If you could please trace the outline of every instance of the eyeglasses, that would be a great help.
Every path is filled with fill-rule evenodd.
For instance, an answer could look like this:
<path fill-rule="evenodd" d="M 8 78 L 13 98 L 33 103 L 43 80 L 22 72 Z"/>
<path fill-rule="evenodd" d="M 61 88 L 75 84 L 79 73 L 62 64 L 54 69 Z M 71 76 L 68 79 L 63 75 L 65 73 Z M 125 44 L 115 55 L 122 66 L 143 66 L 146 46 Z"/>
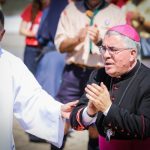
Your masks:
<path fill-rule="evenodd" d="M 102 45 L 102 47 L 101 45 L 99 49 L 102 54 L 103 54 L 107 51 L 106 50 L 108 51 L 110 55 L 114 55 L 119 53 L 125 50 L 128 50 L 132 48 L 122 48 L 110 47 L 106 46 L 108 47 Z"/>

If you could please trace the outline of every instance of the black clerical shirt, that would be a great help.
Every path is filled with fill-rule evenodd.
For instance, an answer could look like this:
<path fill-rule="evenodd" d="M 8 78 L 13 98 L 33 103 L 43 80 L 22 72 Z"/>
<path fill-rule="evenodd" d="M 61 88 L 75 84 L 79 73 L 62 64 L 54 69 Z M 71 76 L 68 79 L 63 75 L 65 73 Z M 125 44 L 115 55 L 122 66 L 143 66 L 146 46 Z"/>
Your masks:
<path fill-rule="evenodd" d="M 112 137 L 114 139 L 142 139 L 150 136 L 150 69 L 148 68 L 138 61 L 135 67 L 131 71 L 124 75 L 119 78 L 113 78 L 106 74 L 105 69 L 95 70 L 91 75 L 88 84 L 95 83 L 99 85 L 101 81 L 106 85 L 110 93 L 111 98 L 112 102 L 112 105 L 106 117 L 102 112 L 99 112 L 97 117 L 96 124 L 99 134 L 105 137 L 107 129 L 111 129 L 114 133 Z M 70 120 L 73 128 L 77 130 L 80 129 L 87 129 L 82 122 L 82 116 L 83 108 L 87 107 L 88 100 L 84 94 L 80 99 L 79 103 L 74 109 L 71 114 Z"/>

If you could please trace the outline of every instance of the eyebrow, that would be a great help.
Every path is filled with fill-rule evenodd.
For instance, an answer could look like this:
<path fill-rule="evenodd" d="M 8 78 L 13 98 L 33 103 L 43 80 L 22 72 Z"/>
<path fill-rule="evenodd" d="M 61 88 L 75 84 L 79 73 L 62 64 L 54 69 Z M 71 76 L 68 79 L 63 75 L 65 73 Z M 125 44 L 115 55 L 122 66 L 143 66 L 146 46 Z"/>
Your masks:
<path fill-rule="evenodd" d="M 118 47 L 110 46 L 103 45 L 101 46 L 112 48 L 116 48 Z"/>

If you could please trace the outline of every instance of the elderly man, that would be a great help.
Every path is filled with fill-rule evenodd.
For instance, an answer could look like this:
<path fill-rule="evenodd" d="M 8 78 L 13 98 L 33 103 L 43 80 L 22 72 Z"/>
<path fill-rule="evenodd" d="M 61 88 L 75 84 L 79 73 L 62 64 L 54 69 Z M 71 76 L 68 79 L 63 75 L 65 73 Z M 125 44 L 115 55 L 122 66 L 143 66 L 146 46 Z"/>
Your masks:
<path fill-rule="evenodd" d="M 92 123 L 96 123 L 96 125 L 100 135 L 99 139 L 100 145 L 99 144 L 100 150 L 142 150 L 140 149 L 148 150 L 150 142 L 150 81 L 150 69 L 145 66 L 138 60 L 137 61 L 138 52 L 140 49 L 140 38 L 138 34 L 132 26 L 126 25 L 121 25 L 110 28 L 106 33 L 100 50 L 102 54 L 105 62 L 104 69 L 95 70 L 91 75 L 88 83 L 85 89 L 85 93 L 81 98 L 79 103 L 72 112 L 71 117 L 71 124 L 74 129 L 78 130 L 82 130 L 88 128 Z"/>

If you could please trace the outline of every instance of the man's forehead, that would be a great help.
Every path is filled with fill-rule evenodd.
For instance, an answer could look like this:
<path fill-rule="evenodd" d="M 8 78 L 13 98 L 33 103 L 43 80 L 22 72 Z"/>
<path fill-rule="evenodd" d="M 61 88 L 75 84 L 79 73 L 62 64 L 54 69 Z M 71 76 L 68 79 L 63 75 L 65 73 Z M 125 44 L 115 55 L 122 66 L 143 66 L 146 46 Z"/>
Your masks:
<path fill-rule="evenodd" d="M 104 40 L 103 38 L 103 43 L 113 42 L 120 41 L 121 41 L 121 36 L 116 34 L 111 34 L 113 35 L 105 35 Z"/>

